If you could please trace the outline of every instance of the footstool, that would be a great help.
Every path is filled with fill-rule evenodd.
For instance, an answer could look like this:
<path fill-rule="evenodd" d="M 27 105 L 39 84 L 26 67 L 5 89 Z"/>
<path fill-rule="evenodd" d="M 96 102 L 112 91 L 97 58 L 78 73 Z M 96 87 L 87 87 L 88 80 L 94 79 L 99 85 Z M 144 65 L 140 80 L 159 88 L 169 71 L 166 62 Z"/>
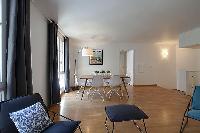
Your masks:
<path fill-rule="evenodd" d="M 112 133 L 114 132 L 115 124 L 114 126 L 115 122 L 132 121 L 133 121 L 134 124 L 138 129 L 141 133 L 143 133 L 143 130 L 139 127 L 135 121 L 136 120 L 142 120 L 144 128 L 145 133 L 147 133 L 145 122 L 144 120 L 149 118 L 148 117 L 141 109 L 140 109 L 136 106 L 134 105 L 124 104 L 120 104 L 118 105 L 106 106 L 105 109 L 106 114 L 107 116 L 106 115 L 105 126 L 106 128 L 108 133 L 109 133 L 109 130 L 107 124 L 107 118 L 109 118 L 109 119 L 113 124 L 112 129 Z"/>

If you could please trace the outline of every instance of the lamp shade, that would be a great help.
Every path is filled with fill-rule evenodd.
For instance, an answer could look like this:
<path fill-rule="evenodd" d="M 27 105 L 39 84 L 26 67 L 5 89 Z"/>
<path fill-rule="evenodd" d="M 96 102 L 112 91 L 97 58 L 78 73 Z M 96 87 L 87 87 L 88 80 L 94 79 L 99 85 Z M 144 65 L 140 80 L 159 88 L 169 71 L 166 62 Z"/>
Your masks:
<path fill-rule="evenodd" d="M 82 56 L 93 56 L 93 50 L 90 48 L 83 48 L 82 51 Z"/>

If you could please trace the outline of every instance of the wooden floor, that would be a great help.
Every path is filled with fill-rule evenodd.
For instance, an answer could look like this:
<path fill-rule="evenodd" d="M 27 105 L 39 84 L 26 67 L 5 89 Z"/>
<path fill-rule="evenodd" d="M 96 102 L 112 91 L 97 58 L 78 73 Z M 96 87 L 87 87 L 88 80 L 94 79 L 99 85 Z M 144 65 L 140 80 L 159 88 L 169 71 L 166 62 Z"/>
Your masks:
<path fill-rule="evenodd" d="M 73 119 L 82 121 L 81 126 L 84 133 L 107 133 L 104 125 L 105 117 L 105 113 L 104 109 L 106 105 L 111 105 L 123 103 L 134 104 L 143 110 L 150 118 L 146 121 L 147 131 L 150 133 L 178 133 L 182 119 L 183 114 L 187 105 L 189 98 L 190 97 L 186 96 L 175 90 L 170 90 L 158 87 L 133 87 L 129 86 L 128 91 L 130 96 L 129 100 L 125 99 L 121 100 L 116 96 L 109 101 L 102 102 L 102 101 L 99 97 L 95 97 L 93 101 L 89 100 L 86 95 L 82 101 L 80 99 L 80 95 L 76 96 L 76 91 L 66 94 L 62 96 L 61 104 L 52 106 L 51 109 L 52 110 L 59 112 L 63 115 L 67 116 Z M 121 123 L 116 123 L 116 133 L 137 133 L 138 131 L 132 122 L 125 122 Z M 185 129 L 185 133 L 200 133 L 200 122 L 189 120 L 187 127 Z M 109 123 L 110 128 L 112 123 Z M 76 132 L 79 133 L 79 131 Z"/>

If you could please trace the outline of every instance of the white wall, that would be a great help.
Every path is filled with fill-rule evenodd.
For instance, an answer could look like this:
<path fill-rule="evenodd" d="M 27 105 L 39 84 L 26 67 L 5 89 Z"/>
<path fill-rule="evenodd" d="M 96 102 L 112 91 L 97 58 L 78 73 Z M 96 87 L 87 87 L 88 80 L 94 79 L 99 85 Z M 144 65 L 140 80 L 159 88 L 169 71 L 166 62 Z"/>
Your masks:
<path fill-rule="evenodd" d="M 47 92 L 47 80 L 48 82 L 47 75 L 47 21 L 35 6 L 31 2 L 30 11 L 30 16 L 31 36 L 31 41 L 32 59 L 32 65 L 33 83 L 33 92 L 36 93 L 40 93 L 46 104 L 47 104 L 48 93 Z"/>
<path fill-rule="evenodd" d="M 96 70 L 111 70 L 112 75 L 113 74 L 119 74 L 119 66 L 120 52 L 121 50 L 125 50 L 134 49 L 135 51 L 135 84 L 147 85 L 152 84 L 157 84 L 160 86 L 171 89 L 175 89 L 176 87 L 176 48 L 174 44 L 168 45 L 146 44 L 122 44 L 124 43 L 119 44 L 99 43 L 97 43 L 75 42 L 71 41 L 70 45 L 73 45 L 74 49 L 74 53 L 78 53 L 76 52 L 82 47 L 87 46 L 93 48 L 103 49 L 104 51 L 104 64 L 95 66 L 89 65 L 88 57 L 82 57 L 80 53 L 78 56 L 78 74 L 81 75 L 86 74 L 90 74 Z M 168 48 L 169 50 L 169 55 L 168 59 L 164 60 L 162 59 L 161 54 L 161 49 L 164 48 Z M 139 65 L 143 67 L 143 72 L 138 71 L 138 70 Z"/>
<path fill-rule="evenodd" d="M 176 48 L 176 58 L 177 62 L 176 63 L 176 68 L 178 72 L 178 70 L 193 71 L 199 71 L 200 69 L 200 59 L 199 61 L 200 55 L 200 49 L 184 48 L 178 48 L 178 45 Z"/>
<path fill-rule="evenodd" d="M 177 78 L 177 89 L 182 91 L 186 91 L 188 86 L 187 85 L 188 81 L 186 77 L 186 72 L 191 71 L 200 71 L 200 59 L 199 61 L 200 55 L 200 49 L 184 48 L 179 48 L 179 47 L 177 44 L 176 51 L 176 60 L 177 60 L 176 64 Z"/>
<path fill-rule="evenodd" d="M 200 28 L 196 28 L 194 29 L 180 34 L 179 38 L 180 42 L 179 47 L 183 48 L 190 47 L 199 47 L 200 49 Z"/>
<path fill-rule="evenodd" d="M 74 77 L 75 63 L 75 58 L 76 60 L 75 55 L 76 57 L 78 53 L 77 53 L 76 49 L 76 45 L 72 45 L 70 44 L 74 44 L 78 43 L 73 40 L 74 39 L 69 38 L 69 60 L 70 74 L 70 85 L 71 87 L 74 86 Z"/>

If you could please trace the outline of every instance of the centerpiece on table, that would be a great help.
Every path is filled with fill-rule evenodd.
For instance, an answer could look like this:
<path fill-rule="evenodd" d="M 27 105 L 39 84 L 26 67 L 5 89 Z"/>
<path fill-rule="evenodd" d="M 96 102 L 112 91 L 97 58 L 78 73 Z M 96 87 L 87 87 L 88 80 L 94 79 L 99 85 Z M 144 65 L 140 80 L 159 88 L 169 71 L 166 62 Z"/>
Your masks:
<path fill-rule="evenodd" d="M 97 76 L 99 73 L 99 71 L 94 71 Z"/>
<path fill-rule="evenodd" d="M 106 72 L 108 76 L 111 76 L 111 72 L 112 71 L 108 70 Z"/>
<path fill-rule="evenodd" d="M 102 76 L 104 76 L 106 72 L 103 70 L 100 72 Z"/>

